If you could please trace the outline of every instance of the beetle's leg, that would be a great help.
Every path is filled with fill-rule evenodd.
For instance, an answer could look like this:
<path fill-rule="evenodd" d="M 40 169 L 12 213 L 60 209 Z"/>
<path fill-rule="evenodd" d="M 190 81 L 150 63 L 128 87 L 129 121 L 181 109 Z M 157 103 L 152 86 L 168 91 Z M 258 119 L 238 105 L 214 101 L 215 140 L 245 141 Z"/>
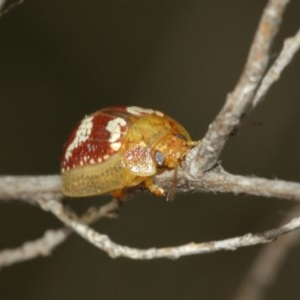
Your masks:
<path fill-rule="evenodd" d="M 145 186 L 153 193 L 158 196 L 163 196 L 165 195 L 165 191 L 161 188 L 153 183 L 152 179 L 151 177 L 147 177 L 144 181 Z"/>
<path fill-rule="evenodd" d="M 112 192 L 111 193 L 111 194 L 113 198 L 114 199 L 121 200 L 125 200 L 126 194 L 124 190 L 117 190 Z"/>

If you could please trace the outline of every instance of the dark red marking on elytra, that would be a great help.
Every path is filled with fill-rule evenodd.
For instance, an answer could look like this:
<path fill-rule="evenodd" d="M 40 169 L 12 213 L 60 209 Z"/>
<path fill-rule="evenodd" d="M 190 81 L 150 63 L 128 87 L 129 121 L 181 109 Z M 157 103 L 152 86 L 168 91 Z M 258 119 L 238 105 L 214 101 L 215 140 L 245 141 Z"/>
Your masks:
<path fill-rule="evenodd" d="M 76 167 L 98 163 L 108 158 L 116 152 L 111 146 L 110 140 L 112 133 L 106 129 L 108 122 L 117 118 L 121 118 L 128 123 L 124 116 L 125 108 L 121 107 L 117 110 L 103 109 L 84 119 L 78 124 L 71 134 L 64 146 L 61 165 L 62 172 Z M 90 133 L 87 138 L 86 134 L 84 137 L 84 141 L 80 142 L 80 138 L 76 137 L 76 134 L 82 124 L 90 117 L 92 117 L 91 121 L 92 125 Z M 114 142 L 121 142 L 127 131 L 127 124 L 125 126 L 120 126 L 120 138 Z M 70 150 L 70 145 L 75 146 Z"/>

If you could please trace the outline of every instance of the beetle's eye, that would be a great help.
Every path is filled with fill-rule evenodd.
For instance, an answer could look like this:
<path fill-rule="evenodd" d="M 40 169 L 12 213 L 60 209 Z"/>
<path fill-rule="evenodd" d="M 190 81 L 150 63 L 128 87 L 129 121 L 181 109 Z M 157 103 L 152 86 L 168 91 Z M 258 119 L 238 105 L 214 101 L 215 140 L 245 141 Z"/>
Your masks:
<path fill-rule="evenodd" d="M 162 167 L 163 166 L 165 161 L 165 157 L 164 157 L 163 153 L 157 150 L 156 152 L 155 150 L 154 156 L 155 162 L 156 162 L 158 166 Z"/>

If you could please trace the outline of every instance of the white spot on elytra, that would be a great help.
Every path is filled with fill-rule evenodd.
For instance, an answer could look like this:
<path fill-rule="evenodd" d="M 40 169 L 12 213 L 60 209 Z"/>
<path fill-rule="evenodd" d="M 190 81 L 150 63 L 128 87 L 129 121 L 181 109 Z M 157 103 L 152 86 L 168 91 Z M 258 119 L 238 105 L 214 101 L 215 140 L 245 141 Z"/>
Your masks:
<path fill-rule="evenodd" d="M 110 146 L 112 150 L 116 151 L 121 147 L 121 143 L 120 142 L 116 142 L 120 139 L 121 135 L 121 130 L 122 126 L 126 126 L 126 121 L 122 118 L 118 117 L 114 119 L 109 121 L 106 127 L 107 131 L 110 132 L 110 139 L 109 137 Z M 108 159 L 106 158 L 104 157 L 104 159 Z"/>
<path fill-rule="evenodd" d="M 163 113 L 157 110 L 150 109 L 146 108 L 143 108 L 135 106 L 130 106 L 126 108 L 127 112 L 131 114 L 139 117 L 145 114 L 149 114 L 150 115 L 154 114 L 160 117 L 163 117 L 164 115 Z"/>
<path fill-rule="evenodd" d="M 115 142 L 110 144 L 111 149 L 113 149 L 115 151 L 119 150 L 121 146 L 121 142 Z"/>
<path fill-rule="evenodd" d="M 154 111 L 157 116 L 162 117 L 164 116 L 164 113 L 161 112 L 157 110 Z"/>
<path fill-rule="evenodd" d="M 90 117 L 87 117 L 84 119 L 82 121 L 76 132 L 74 139 L 69 145 L 65 153 L 65 159 L 68 160 L 69 160 L 72 155 L 73 150 L 80 146 L 83 143 L 87 140 L 89 139 L 92 130 L 93 124 L 92 119 L 93 121 L 93 116 Z"/>
<path fill-rule="evenodd" d="M 95 160 L 94 159 L 90 159 L 90 164 L 94 164 L 95 162 Z"/>
<path fill-rule="evenodd" d="M 104 160 L 107 160 L 109 157 L 108 153 L 107 155 L 106 153 L 103 157 Z"/>
<path fill-rule="evenodd" d="M 126 109 L 128 113 L 129 113 L 136 116 L 140 116 L 144 114 L 153 114 L 154 112 L 154 110 L 152 109 L 148 109 L 135 106 L 128 106 Z"/>
<path fill-rule="evenodd" d="M 71 168 L 68 167 L 66 168 L 62 168 L 61 171 L 63 173 L 69 170 Z"/>

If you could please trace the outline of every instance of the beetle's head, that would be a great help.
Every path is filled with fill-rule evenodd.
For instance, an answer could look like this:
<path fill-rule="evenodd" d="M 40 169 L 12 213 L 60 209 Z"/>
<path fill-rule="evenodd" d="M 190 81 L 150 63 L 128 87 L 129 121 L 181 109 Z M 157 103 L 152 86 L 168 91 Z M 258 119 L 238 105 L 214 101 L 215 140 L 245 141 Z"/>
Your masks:
<path fill-rule="evenodd" d="M 156 143 L 152 150 L 152 156 L 158 168 L 168 168 L 172 169 L 177 167 L 180 163 L 184 157 L 191 148 L 194 145 L 189 136 L 184 135 L 180 133 L 170 134 L 163 137 Z"/>

